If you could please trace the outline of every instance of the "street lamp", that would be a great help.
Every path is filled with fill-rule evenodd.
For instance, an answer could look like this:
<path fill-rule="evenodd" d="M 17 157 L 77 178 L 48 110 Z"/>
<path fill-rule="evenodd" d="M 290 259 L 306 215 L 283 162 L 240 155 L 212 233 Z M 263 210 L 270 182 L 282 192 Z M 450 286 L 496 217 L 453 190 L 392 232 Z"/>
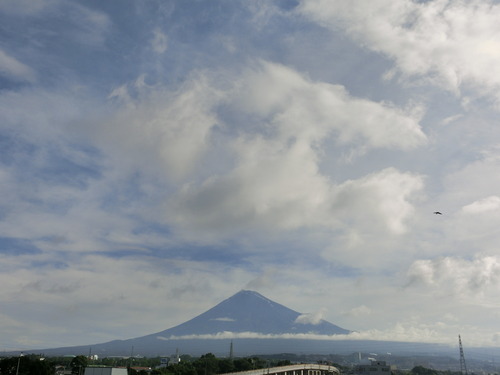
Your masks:
<path fill-rule="evenodd" d="M 19 356 L 16 370 L 16 375 L 20 374 L 19 373 L 20 359 L 23 355 L 22 351 Z"/>

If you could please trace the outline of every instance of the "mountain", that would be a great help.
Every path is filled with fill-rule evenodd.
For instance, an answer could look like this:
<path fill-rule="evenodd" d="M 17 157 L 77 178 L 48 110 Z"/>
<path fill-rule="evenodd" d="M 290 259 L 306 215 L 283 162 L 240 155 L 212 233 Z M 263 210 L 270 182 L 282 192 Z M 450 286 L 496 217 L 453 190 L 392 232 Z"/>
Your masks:
<path fill-rule="evenodd" d="M 263 334 L 283 334 L 287 333 L 298 334 L 305 334 L 310 333 L 326 335 L 339 334 L 347 334 L 352 332 L 321 319 L 317 324 L 307 323 L 299 323 L 301 314 L 269 299 L 254 291 L 242 290 L 204 313 L 184 323 L 156 334 L 163 337 L 208 334 L 215 334 L 223 332 L 253 332 Z"/>
<path fill-rule="evenodd" d="M 218 353 L 229 351 L 229 343 L 232 339 L 238 347 L 239 351 L 249 354 L 260 352 L 265 353 L 274 350 L 282 351 L 297 348 L 303 352 L 308 350 L 301 349 L 302 345 L 292 344 L 298 339 L 281 339 L 275 336 L 270 338 L 236 338 L 238 333 L 251 332 L 255 336 L 264 335 L 305 334 L 309 333 L 320 335 L 346 334 L 350 331 L 323 320 L 314 323 L 308 322 L 307 316 L 288 308 L 269 299 L 254 291 L 242 290 L 205 312 L 188 321 L 172 328 L 156 333 L 136 338 L 91 345 L 39 350 L 33 352 L 42 352 L 48 355 L 85 354 L 90 351 L 101 356 L 119 355 L 126 356 L 132 352 L 146 356 L 151 356 L 171 354 L 179 347 L 184 353 L 195 354 L 201 354 L 209 352 Z M 297 340 L 302 344 L 308 341 L 314 342 L 319 340 Z M 234 340 L 230 333 L 236 334 Z"/>
<path fill-rule="evenodd" d="M 157 333 L 125 340 L 116 340 L 99 344 L 58 348 L 32 350 L 31 353 L 42 353 L 47 356 L 96 354 L 101 357 L 138 355 L 147 357 L 170 356 L 178 350 L 181 354 L 197 356 L 210 352 L 218 356 L 227 356 L 232 347 L 236 357 L 284 353 L 300 355 L 349 355 L 362 352 L 378 358 L 389 356 L 387 360 L 396 363 L 395 355 L 411 358 L 400 364 L 408 368 L 421 363 L 422 356 L 431 356 L 436 367 L 437 356 L 447 363 L 450 357 L 456 357 L 456 348 L 447 345 L 426 343 L 355 340 L 346 340 L 342 337 L 332 338 L 332 335 L 352 332 L 321 319 L 316 324 L 308 323 L 308 317 L 275 302 L 253 291 L 243 290 L 196 317 L 179 325 Z M 492 353 L 492 348 L 475 348 L 468 352 L 469 360 L 474 352 L 481 361 Z M 301 338 L 301 334 L 323 335 L 313 338 Z M 496 352 L 500 354 L 500 348 L 495 348 Z"/>

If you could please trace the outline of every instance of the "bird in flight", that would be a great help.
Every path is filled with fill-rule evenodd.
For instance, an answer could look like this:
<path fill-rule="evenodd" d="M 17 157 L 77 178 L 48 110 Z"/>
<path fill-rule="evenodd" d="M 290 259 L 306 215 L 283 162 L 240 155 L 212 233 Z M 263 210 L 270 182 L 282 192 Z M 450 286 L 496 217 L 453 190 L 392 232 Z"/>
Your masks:
<path fill-rule="evenodd" d="M 437 215 L 442 215 L 442 213 L 438 211 L 434 211 L 436 212 L 432 212 Z"/>

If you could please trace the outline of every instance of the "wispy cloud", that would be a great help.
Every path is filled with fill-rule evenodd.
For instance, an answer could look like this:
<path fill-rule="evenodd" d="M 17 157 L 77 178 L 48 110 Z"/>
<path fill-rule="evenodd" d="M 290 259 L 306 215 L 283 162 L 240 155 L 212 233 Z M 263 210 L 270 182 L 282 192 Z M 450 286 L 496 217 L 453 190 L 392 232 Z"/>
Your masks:
<path fill-rule="evenodd" d="M 36 74 L 34 70 L 8 54 L 4 51 L 0 49 L 0 74 L 17 81 L 21 81 L 34 82 L 36 79 Z"/>
<path fill-rule="evenodd" d="M 236 321 L 236 320 L 231 318 L 226 317 L 222 317 L 213 319 L 211 319 L 217 321 L 232 322 Z"/>
<path fill-rule="evenodd" d="M 168 46 L 168 36 L 164 34 L 161 30 L 155 28 L 154 32 L 154 36 L 152 40 L 151 45 L 153 49 L 156 53 L 162 54 L 163 53 L 167 50 Z"/>

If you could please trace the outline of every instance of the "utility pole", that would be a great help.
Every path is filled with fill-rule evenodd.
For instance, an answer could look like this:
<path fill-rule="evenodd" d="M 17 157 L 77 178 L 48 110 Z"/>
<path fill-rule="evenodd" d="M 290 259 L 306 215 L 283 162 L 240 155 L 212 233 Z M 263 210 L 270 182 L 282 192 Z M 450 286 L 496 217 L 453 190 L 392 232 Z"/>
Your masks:
<path fill-rule="evenodd" d="M 460 366 L 462 375 L 468 375 L 467 369 L 466 366 L 464 354 L 461 338 L 460 334 L 458 337 L 459 339 L 459 343 L 460 361 Z"/>

